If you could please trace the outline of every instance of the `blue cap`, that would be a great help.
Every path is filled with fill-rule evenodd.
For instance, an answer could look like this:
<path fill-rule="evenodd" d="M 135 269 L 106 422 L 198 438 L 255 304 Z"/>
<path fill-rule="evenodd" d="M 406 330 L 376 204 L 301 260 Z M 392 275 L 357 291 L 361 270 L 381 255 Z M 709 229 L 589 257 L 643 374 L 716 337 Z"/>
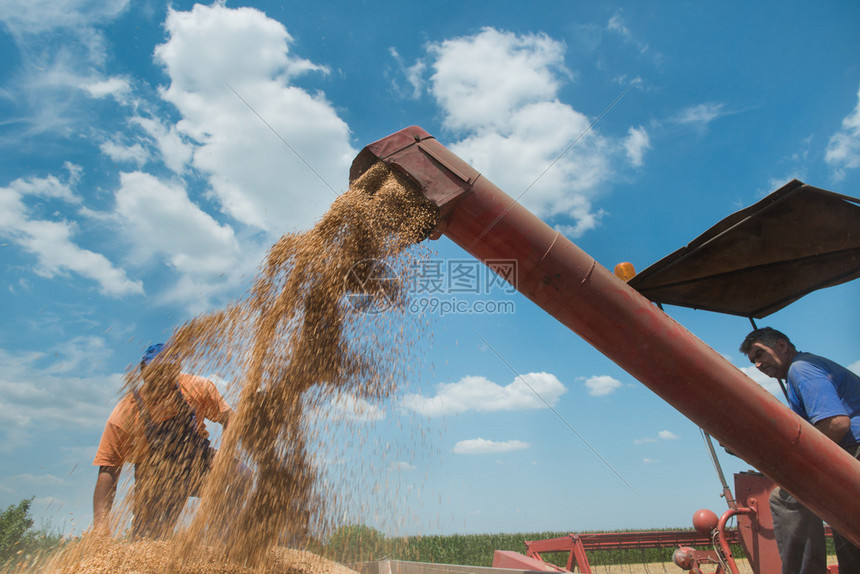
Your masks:
<path fill-rule="evenodd" d="M 161 343 L 157 343 L 148 347 L 145 352 L 141 359 L 141 364 L 144 366 L 149 364 L 158 354 L 162 352 L 165 346 Z"/>

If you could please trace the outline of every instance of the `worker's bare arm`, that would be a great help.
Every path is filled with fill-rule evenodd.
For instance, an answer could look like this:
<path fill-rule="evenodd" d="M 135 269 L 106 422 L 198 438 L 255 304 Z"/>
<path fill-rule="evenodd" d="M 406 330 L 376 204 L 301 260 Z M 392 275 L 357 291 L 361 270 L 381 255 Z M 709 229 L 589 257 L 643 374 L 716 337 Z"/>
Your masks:
<path fill-rule="evenodd" d="M 100 466 L 93 496 L 93 530 L 96 532 L 105 532 L 109 524 L 107 518 L 110 512 L 116 492 L 117 485 L 121 467 L 105 466 Z"/>
<path fill-rule="evenodd" d="M 850 429 L 850 420 L 848 416 L 842 415 L 832 417 L 823 419 L 814 424 L 815 427 L 833 441 L 838 443 Z"/>

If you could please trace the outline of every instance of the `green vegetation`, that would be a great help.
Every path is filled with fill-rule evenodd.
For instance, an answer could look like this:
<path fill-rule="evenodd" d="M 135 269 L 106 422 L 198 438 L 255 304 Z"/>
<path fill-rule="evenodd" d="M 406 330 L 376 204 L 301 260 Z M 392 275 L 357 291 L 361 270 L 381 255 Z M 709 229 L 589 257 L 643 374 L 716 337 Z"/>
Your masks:
<path fill-rule="evenodd" d="M 378 530 L 362 525 L 343 526 L 335 531 L 325 543 L 312 545 L 309 550 L 335 561 L 346 564 L 386 559 L 444 564 L 450 564 L 491 567 L 495 550 L 510 550 L 525 553 L 525 541 L 555 538 L 567 536 L 570 532 L 539 532 L 535 533 L 425 536 L 397 538 L 387 538 Z M 587 552 L 590 565 L 658 563 L 671 561 L 674 547 L 621 550 L 604 550 Z M 544 560 L 563 567 L 569 558 L 567 553 L 543 554 Z M 734 555 L 739 558 L 745 556 L 739 545 L 733 548 Z"/>
<path fill-rule="evenodd" d="M 52 534 L 42 529 L 33 530 L 33 520 L 30 516 L 29 511 L 33 498 L 23 500 L 16 505 L 10 505 L 4 512 L 0 513 L 0 568 L 7 568 L 16 564 L 51 552 L 59 548 L 64 540 L 59 534 Z"/>

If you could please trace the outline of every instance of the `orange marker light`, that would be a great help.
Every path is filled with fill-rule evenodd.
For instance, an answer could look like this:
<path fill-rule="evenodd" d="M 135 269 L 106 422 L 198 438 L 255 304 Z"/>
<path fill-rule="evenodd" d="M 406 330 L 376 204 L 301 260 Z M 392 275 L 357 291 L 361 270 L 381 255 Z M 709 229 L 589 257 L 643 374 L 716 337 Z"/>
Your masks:
<path fill-rule="evenodd" d="M 631 262 L 623 262 L 616 265 L 614 269 L 614 274 L 621 279 L 626 282 L 633 278 L 636 274 L 635 269 Z"/>

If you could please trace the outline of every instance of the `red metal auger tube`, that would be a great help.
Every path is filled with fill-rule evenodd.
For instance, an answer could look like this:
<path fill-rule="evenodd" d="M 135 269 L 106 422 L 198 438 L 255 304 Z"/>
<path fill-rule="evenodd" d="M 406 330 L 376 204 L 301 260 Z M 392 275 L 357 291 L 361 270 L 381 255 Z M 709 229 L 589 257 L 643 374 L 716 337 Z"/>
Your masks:
<path fill-rule="evenodd" d="M 412 126 L 367 146 L 354 160 L 349 179 L 353 180 L 379 159 L 419 183 L 424 194 L 438 205 L 443 219 L 434 234 L 443 233 L 480 261 L 517 260 L 517 289 L 750 464 L 788 490 L 854 543 L 860 545 L 860 463 L 783 405 L 716 352 L 572 243 L 524 208 L 420 128 Z"/>

